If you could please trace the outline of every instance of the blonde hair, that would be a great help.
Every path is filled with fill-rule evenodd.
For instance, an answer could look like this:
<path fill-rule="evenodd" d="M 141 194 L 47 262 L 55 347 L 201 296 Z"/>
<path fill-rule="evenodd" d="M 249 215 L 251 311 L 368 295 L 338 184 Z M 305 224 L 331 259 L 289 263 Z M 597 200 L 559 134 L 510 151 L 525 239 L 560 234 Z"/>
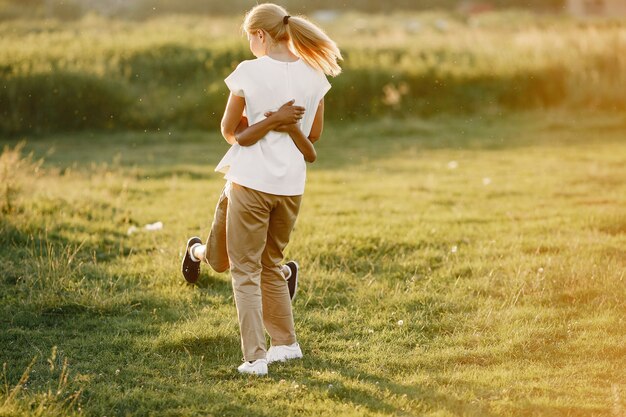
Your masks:
<path fill-rule="evenodd" d="M 246 13 L 242 27 L 244 31 L 250 34 L 257 30 L 265 30 L 274 42 L 289 41 L 298 55 L 309 65 L 320 70 L 326 74 L 334 77 L 341 73 L 341 68 L 336 61 L 343 59 L 340 51 L 335 42 L 326 35 L 322 29 L 302 16 L 288 16 L 287 12 L 283 7 L 270 3 L 263 3 L 254 7 Z"/>

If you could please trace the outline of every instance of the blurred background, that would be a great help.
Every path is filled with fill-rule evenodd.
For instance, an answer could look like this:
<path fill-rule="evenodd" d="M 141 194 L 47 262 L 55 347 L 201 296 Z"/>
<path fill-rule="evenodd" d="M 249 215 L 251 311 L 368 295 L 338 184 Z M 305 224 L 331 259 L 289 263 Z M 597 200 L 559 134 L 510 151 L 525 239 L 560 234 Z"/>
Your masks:
<path fill-rule="evenodd" d="M 342 1 L 323 0 L 312 2 L 293 0 L 280 2 L 293 14 L 305 14 L 324 28 L 344 52 L 343 74 L 332 81 L 333 89 L 327 100 L 330 120 L 360 120 L 387 116 L 400 118 L 438 114 L 490 113 L 559 107 L 615 111 L 626 110 L 626 0 L 502 0 L 480 1 L 434 0 Z M 217 127 L 228 94 L 223 79 L 239 61 L 252 58 L 240 29 L 242 17 L 255 1 L 178 0 L 0 0 L 0 134 L 9 135 L 90 129 L 207 129 Z"/>
<path fill-rule="evenodd" d="M 228 148 L 218 129 L 229 91 L 223 81 L 240 61 L 253 58 L 240 26 L 254 0 L 0 0 L 0 257 L 0 416 L 138 416 L 142 415 L 309 416 L 626 416 L 626 324 L 624 320 L 626 239 L 626 0 L 353 0 L 281 1 L 292 15 L 304 14 L 322 26 L 343 50 L 342 75 L 330 80 L 323 139 L 315 144 L 319 159 L 307 168 L 307 191 L 286 259 L 298 259 L 302 273 L 295 307 L 298 337 L 307 355 L 300 363 L 276 366 L 264 382 L 235 377 L 241 353 L 230 277 L 203 269 L 198 285 L 187 286 L 178 269 L 189 236 L 208 236 L 213 210 L 225 180 L 212 170 Z"/>

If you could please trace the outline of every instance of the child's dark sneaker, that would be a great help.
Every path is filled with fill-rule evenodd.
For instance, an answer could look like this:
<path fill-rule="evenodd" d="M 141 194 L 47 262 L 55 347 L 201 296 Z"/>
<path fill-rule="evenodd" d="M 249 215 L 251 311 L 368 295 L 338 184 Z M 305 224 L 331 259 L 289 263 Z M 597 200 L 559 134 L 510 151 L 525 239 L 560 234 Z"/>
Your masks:
<path fill-rule="evenodd" d="M 187 282 L 192 283 L 197 282 L 199 276 L 200 268 L 200 261 L 194 261 L 191 257 L 190 250 L 193 245 L 198 244 L 202 244 L 201 238 L 197 237 L 193 237 L 188 240 L 185 253 L 182 262 L 182 273 Z"/>
<path fill-rule="evenodd" d="M 290 269 L 291 273 L 287 281 L 290 297 L 293 302 L 295 298 L 298 286 L 298 277 L 299 265 L 294 261 L 288 261 L 285 265 Z"/>

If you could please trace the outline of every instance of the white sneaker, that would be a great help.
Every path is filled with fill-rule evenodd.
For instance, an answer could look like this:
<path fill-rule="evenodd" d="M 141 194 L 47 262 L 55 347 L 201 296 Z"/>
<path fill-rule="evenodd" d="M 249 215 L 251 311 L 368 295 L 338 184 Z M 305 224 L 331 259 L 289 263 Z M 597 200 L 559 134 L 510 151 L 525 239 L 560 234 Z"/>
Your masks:
<path fill-rule="evenodd" d="M 246 361 L 237 368 L 240 373 L 244 373 L 260 375 L 268 375 L 268 363 L 267 359 L 258 359 L 251 363 Z"/>
<path fill-rule="evenodd" d="M 271 346 L 267 352 L 267 363 L 270 363 L 278 361 L 283 362 L 287 360 L 292 359 L 302 358 L 303 356 L 301 349 L 297 342 L 291 345 L 287 345 Z"/>

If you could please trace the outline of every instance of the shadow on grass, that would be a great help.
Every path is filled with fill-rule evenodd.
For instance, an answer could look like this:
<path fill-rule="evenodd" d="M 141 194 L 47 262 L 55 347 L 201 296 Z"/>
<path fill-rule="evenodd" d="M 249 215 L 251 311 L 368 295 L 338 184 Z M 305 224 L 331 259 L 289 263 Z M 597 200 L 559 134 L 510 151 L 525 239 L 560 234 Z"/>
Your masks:
<path fill-rule="evenodd" d="M 228 336 L 205 336 L 188 335 L 181 339 L 174 341 L 163 342 L 158 345 L 158 349 L 165 352 L 185 352 L 192 355 L 202 355 L 208 358 L 215 358 L 220 357 L 226 354 L 239 351 L 239 339 L 237 334 L 233 334 Z"/>
<path fill-rule="evenodd" d="M 496 415 L 483 406 L 467 402 L 425 386 L 402 384 L 339 361 L 328 361 L 312 356 L 307 356 L 303 363 L 304 370 L 304 379 L 309 387 L 314 388 L 321 393 L 325 393 L 330 398 L 343 403 L 349 403 L 366 409 L 371 412 L 390 413 L 397 415 L 411 415 L 418 411 L 444 410 L 455 415 L 466 415 L 491 417 Z M 273 379 L 279 380 L 284 376 L 285 370 L 292 365 L 288 363 L 281 366 Z M 319 375 L 326 374 L 337 375 L 334 380 Z M 406 406 L 397 403 L 400 402 L 410 403 Z M 347 386 L 358 384 L 364 387 Z M 347 378 L 347 383 L 341 380 Z M 381 364 L 385 362 L 381 357 Z"/>
<path fill-rule="evenodd" d="M 198 280 L 194 285 L 203 290 L 212 290 L 210 291 L 223 296 L 227 296 L 232 295 L 232 286 L 231 281 L 228 276 L 227 278 L 218 276 L 213 272 L 206 273 L 201 271 L 200 276 Z M 202 265 L 202 267 L 205 271 L 211 267 L 206 265 Z"/>

